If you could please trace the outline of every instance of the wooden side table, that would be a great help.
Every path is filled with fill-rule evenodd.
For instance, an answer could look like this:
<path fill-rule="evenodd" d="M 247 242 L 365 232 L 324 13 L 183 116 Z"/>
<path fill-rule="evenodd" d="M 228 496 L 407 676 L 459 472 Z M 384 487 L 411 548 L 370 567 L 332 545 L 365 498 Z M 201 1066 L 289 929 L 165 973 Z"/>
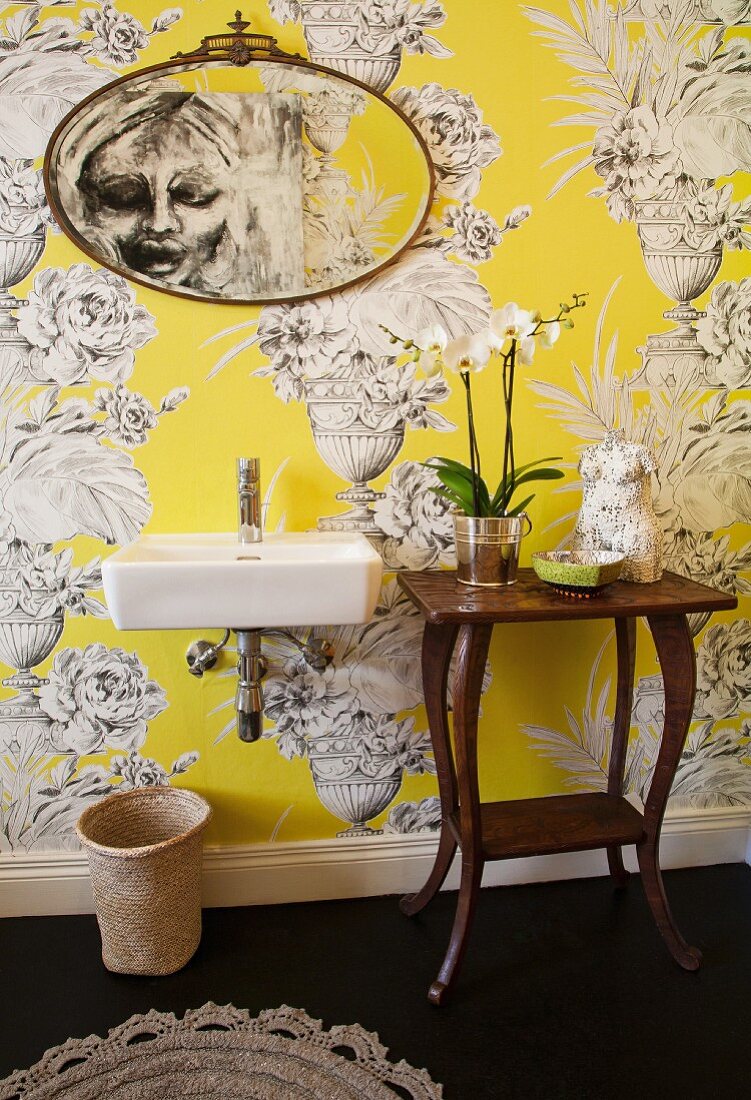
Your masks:
<path fill-rule="evenodd" d="M 466 948 L 485 861 L 605 847 L 610 871 L 618 887 L 629 878 L 622 861 L 621 845 L 635 843 L 643 886 L 658 928 L 671 954 L 683 969 L 696 970 L 701 962 L 700 952 L 687 944 L 673 920 L 664 891 L 658 856 L 659 837 L 667 800 L 692 716 L 696 682 L 696 661 L 686 614 L 736 608 L 737 598 L 667 572 L 660 581 L 647 585 L 618 582 L 593 599 L 576 600 L 560 596 L 529 569 L 521 569 L 515 586 L 499 589 L 474 588 L 457 583 L 455 572 L 437 571 L 399 574 L 399 583 L 425 619 L 422 658 L 424 692 L 437 769 L 442 809 L 442 825 L 435 863 L 426 884 L 418 893 L 402 898 L 401 909 L 410 916 L 423 909 L 442 886 L 458 845 L 461 850 L 461 882 L 451 939 L 437 979 L 429 988 L 429 1001 L 440 1005 L 455 979 Z M 494 623 L 600 619 L 616 620 L 618 684 L 607 793 L 586 793 L 480 804 L 478 784 L 477 731 L 481 686 Z M 623 797 L 622 790 L 633 695 L 636 640 L 636 617 L 645 616 L 654 640 L 664 681 L 665 699 L 664 725 L 658 756 L 643 815 Z M 454 692 L 454 754 L 451 747 L 447 710 L 447 686 L 451 657 L 458 644 Z"/>

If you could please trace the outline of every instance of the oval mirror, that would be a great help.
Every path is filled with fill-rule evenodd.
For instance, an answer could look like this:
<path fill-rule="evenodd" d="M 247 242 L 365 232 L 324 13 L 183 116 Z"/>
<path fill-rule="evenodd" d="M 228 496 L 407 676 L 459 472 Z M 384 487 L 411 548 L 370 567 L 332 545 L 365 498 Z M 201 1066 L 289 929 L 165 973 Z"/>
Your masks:
<path fill-rule="evenodd" d="M 83 101 L 62 122 L 50 140 L 45 159 L 45 180 L 52 210 L 63 231 L 92 259 L 124 276 L 158 290 L 195 299 L 258 304 L 316 296 L 352 285 L 393 261 L 420 234 L 433 200 L 435 176 L 425 143 L 409 119 L 386 98 L 356 80 L 281 52 L 270 36 L 243 33 L 248 24 L 237 20 L 234 33 L 207 37 L 196 51 L 116 80 Z"/>

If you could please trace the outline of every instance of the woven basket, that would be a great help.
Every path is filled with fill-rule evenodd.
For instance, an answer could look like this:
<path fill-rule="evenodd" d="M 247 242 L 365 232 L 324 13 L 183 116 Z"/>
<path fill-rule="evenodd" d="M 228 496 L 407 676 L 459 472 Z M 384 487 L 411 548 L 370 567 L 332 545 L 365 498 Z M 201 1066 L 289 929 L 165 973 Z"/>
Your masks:
<path fill-rule="evenodd" d="M 192 791 L 165 786 L 140 788 L 129 792 L 115 793 L 85 810 L 75 828 L 89 860 L 96 913 L 102 940 L 102 959 L 108 970 L 125 974 L 158 976 L 174 973 L 188 962 L 199 945 L 201 930 L 201 908 L 200 887 L 203 832 L 212 817 L 211 806 Z"/>

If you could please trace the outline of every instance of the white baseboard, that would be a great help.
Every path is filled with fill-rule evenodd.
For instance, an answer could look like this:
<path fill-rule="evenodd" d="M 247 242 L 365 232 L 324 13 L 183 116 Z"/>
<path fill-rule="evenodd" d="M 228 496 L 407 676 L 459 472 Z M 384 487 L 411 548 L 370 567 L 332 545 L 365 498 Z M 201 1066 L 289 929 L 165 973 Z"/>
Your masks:
<path fill-rule="evenodd" d="M 420 887 L 431 869 L 437 840 L 435 834 L 409 836 L 393 835 L 370 838 L 215 847 L 206 848 L 204 859 L 204 905 L 211 906 L 269 904 L 405 893 Z M 0 854 L 0 917 L 92 913 L 93 905 L 87 862 L 82 852 L 56 852 Z M 747 861 L 751 863 L 751 808 L 741 809 L 682 811 L 666 816 L 661 839 L 661 864 L 664 869 Z M 509 885 L 604 875 L 608 871 L 603 850 L 500 861 L 487 865 L 482 885 Z M 625 861 L 628 869 L 637 869 L 634 848 L 625 848 Z M 446 885 L 450 889 L 458 886 L 458 867 L 456 861 Z"/>

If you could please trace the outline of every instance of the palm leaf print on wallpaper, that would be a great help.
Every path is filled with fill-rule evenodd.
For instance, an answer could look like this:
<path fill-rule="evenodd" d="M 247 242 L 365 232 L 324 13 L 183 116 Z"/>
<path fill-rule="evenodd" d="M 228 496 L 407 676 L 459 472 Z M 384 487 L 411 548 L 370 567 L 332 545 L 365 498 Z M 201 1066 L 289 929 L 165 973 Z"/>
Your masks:
<path fill-rule="evenodd" d="M 751 280 L 743 276 L 742 249 L 749 244 L 749 5 L 737 0 L 547 3 L 543 9 L 486 0 L 269 0 L 244 13 L 288 49 L 361 80 L 390 97 L 414 122 L 430 149 L 437 179 L 437 201 L 422 236 L 397 264 L 342 294 L 260 308 L 184 303 L 90 266 L 52 226 L 39 176 L 46 139 L 66 110 L 102 84 L 141 64 L 161 61 L 220 29 L 225 14 L 198 0 L 167 10 L 149 0 L 94 4 L 7 5 L 0 32 L 0 283 L 0 363 L 2 394 L 0 659 L 10 667 L 0 706 L 0 844 L 6 849 L 71 846 L 73 821 L 84 806 L 113 788 L 177 779 L 208 795 L 216 810 L 210 840 L 229 843 L 436 829 L 438 802 L 420 679 L 421 620 L 398 591 L 393 572 L 453 564 L 451 522 L 424 461 L 439 452 L 465 459 L 462 395 L 454 377 L 425 378 L 414 366 L 400 366 L 382 326 L 406 336 L 439 322 L 451 336 L 480 330 L 494 302 L 547 310 L 573 291 L 589 290 L 590 306 L 569 335 L 565 354 L 526 369 L 517 410 L 517 453 L 534 458 L 542 435 L 570 472 L 563 491 L 538 496 L 528 551 L 564 545 L 578 506 L 577 453 L 614 426 L 657 450 L 656 498 L 673 570 L 749 596 L 748 393 L 751 349 Z M 233 461 L 240 453 L 263 456 L 267 528 L 362 530 L 379 547 L 388 571 L 374 620 L 361 627 L 316 626 L 311 633 L 334 642 L 335 660 L 325 672 L 312 671 L 283 640 L 268 639 L 266 738 L 250 749 L 229 733 L 233 662 L 199 684 L 184 673 L 184 634 L 117 634 L 97 597 L 101 551 L 149 531 L 230 530 L 234 523 Z M 486 745 L 482 771 L 490 798 L 605 785 L 614 647 L 606 627 L 578 628 L 576 647 L 558 632 L 497 632 L 485 677 L 483 707 L 487 727 L 502 726 L 504 742 Z M 674 800 L 697 806 L 751 804 L 748 713 L 751 694 L 751 623 L 740 614 L 695 623 L 700 677 L 695 719 L 676 781 Z M 314 148 L 303 163 L 304 204 L 324 217 L 330 260 L 346 279 L 368 264 L 388 212 L 379 204 L 382 164 L 347 180 L 334 203 L 327 151 Z M 648 783 L 662 707 L 659 671 L 651 654 L 641 654 L 628 775 L 637 795 Z M 495 435 L 503 402 L 487 382 L 477 413 L 480 431 Z M 550 691 L 534 688 L 543 654 Z M 561 119 L 561 103 L 572 99 L 575 113 Z"/>

